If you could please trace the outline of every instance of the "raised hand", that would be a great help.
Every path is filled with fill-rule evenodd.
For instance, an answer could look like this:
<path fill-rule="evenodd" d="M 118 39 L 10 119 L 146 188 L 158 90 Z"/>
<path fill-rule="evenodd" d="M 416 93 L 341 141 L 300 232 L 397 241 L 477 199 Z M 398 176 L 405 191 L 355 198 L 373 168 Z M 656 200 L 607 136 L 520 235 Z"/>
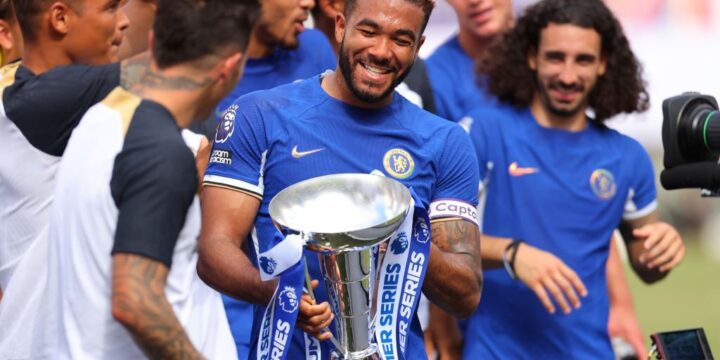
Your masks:
<path fill-rule="evenodd" d="M 660 272 L 667 272 L 680 263 L 684 257 L 685 251 L 685 247 L 680 235 L 674 227 L 669 224 L 662 222 L 654 222 L 643 226 L 633 230 L 633 237 L 643 240 L 643 246 L 644 250 L 640 255 L 638 261 L 649 269 L 653 269 L 657 268 Z"/>

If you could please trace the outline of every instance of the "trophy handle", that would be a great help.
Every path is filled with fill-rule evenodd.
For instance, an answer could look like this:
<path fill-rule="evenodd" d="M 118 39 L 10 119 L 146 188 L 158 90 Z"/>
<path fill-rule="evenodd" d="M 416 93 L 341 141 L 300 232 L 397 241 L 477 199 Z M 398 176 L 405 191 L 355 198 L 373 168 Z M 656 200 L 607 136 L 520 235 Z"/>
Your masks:
<path fill-rule="evenodd" d="M 308 293 L 313 301 L 317 303 L 316 297 L 315 297 L 313 288 L 312 287 L 312 279 L 310 275 L 309 270 L 307 263 L 307 259 L 305 255 L 303 255 L 305 258 L 305 278 L 306 286 Z M 330 340 L 335 348 L 342 353 L 342 347 L 338 341 L 329 329 L 326 327 L 322 328 L 323 332 L 330 332 L 331 336 Z"/>

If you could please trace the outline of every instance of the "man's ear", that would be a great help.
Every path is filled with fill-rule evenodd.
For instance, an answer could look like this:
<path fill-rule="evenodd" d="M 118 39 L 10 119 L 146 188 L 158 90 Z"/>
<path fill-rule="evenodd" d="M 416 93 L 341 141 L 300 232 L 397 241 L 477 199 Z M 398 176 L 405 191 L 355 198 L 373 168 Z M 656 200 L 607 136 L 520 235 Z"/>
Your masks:
<path fill-rule="evenodd" d="M 533 48 L 531 48 L 528 52 L 527 57 L 528 65 L 531 70 L 536 71 L 537 69 L 537 49 Z"/>
<path fill-rule="evenodd" d="M 226 81 L 230 79 L 234 80 L 235 73 L 239 67 L 240 69 L 240 78 L 244 69 L 245 57 L 242 53 L 238 52 L 234 52 L 226 57 L 219 65 L 218 78 L 221 80 Z"/>
<path fill-rule="evenodd" d="M 70 25 L 70 18 L 73 11 L 67 3 L 59 1 L 56 1 L 51 4 L 48 12 L 50 28 L 54 31 L 62 35 L 66 35 L 69 31 Z"/>
<path fill-rule="evenodd" d="M 600 58 L 600 63 L 598 71 L 598 76 L 604 76 L 606 72 L 607 68 L 608 59 L 606 54 L 603 53 Z"/>
<path fill-rule="evenodd" d="M 0 19 L 0 47 L 6 55 L 9 52 L 13 49 L 14 41 L 10 25 L 7 21 Z"/>
<path fill-rule="evenodd" d="M 317 0 L 317 6 L 324 15 L 329 18 L 334 19 L 338 13 L 343 13 L 344 9 L 344 0 Z"/>
<path fill-rule="evenodd" d="M 344 39 L 346 28 L 346 19 L 343 13 L 338 13 L 335 18 L 335 34 L 336 42 L 339 44 L 343 42 L 343 37 Z"/>

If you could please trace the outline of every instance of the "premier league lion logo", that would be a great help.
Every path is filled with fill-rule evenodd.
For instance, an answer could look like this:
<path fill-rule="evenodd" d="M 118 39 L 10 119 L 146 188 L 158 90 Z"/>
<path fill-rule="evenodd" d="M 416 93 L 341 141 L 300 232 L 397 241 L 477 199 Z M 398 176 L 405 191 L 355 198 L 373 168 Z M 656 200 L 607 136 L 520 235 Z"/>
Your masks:
<path fill-rule="evenodd" d="M 275 272 L 277 265 L 276 261 L 270 258 L 266 257 L 262 256 L 264 257 L 260 257 L 260 266 L 264 272 L 271 275 Z"/>
<path fill-rule="evenodd" d="M 417 242 L 423 243 L 423 244 L 427 242 L 430 236 L 429 229 L 425 219 L 421 218 L 419 218 L 416 223 L 415 226 L 415 231 L 414 235 Z"/>
<path fill-rule="evenodd" d="M 236 115 L 237 105 L 231 105 L 225 112 L 222 119 L 217 128 L 216 133 L 215 141 L 218 143 L 224 143 L 233 134 L 235 126 L 235 121 Z"/>
<path fill-rule="evenodd" d="M 296 311 L 299 304 L 297 296 L 293 287 L 287 287 L 283 288 L 285 289 L 279 293 L 278 299 L 280 306 L 282 310 L 288 313 L 292 313 Z"/>
<path fill-rule="evenodd" d="M 408 240 L 407 235 L 403 232 L 402 232 L 398 234 L 397 238 L 394 239 L 390 245 L 390 248 L 393 253 L 393 254 L 398 255 L 403 253 L 408 247 Z"/>

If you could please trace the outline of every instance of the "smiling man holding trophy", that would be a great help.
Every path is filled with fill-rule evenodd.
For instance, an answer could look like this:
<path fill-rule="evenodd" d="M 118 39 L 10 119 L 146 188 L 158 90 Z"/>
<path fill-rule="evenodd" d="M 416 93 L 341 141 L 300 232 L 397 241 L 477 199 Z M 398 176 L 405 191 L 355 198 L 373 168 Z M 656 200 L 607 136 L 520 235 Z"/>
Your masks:
<path fill-rule="evenodd" d="M 337 70 L 289 85 L 240 97 L 227 109 L 216 135 L 203 190 L 203 225 L 198 272 L 207 283 L 226 294 L 256 304 L 253 325 L 253 359 L 277 358 L 306 359 L 349 358 L 425 359 L 422 333 L 415 312 L 421 290 L 434 303 L 457 317 L 468 317 L 479 304 L 481 286 L 480 239 L 476 217 L 478 172 L 470 141 L 460 126 L 434 116 L 411 104 L 393 91 L 410 69 L 424 40 L 422 34 L 435 2 L 431 0 L 347 0 L 345 14 L 336 18 L 336 36 L 341 44 Z M 306 265 L 313 283 L 302 291 Z"/>

